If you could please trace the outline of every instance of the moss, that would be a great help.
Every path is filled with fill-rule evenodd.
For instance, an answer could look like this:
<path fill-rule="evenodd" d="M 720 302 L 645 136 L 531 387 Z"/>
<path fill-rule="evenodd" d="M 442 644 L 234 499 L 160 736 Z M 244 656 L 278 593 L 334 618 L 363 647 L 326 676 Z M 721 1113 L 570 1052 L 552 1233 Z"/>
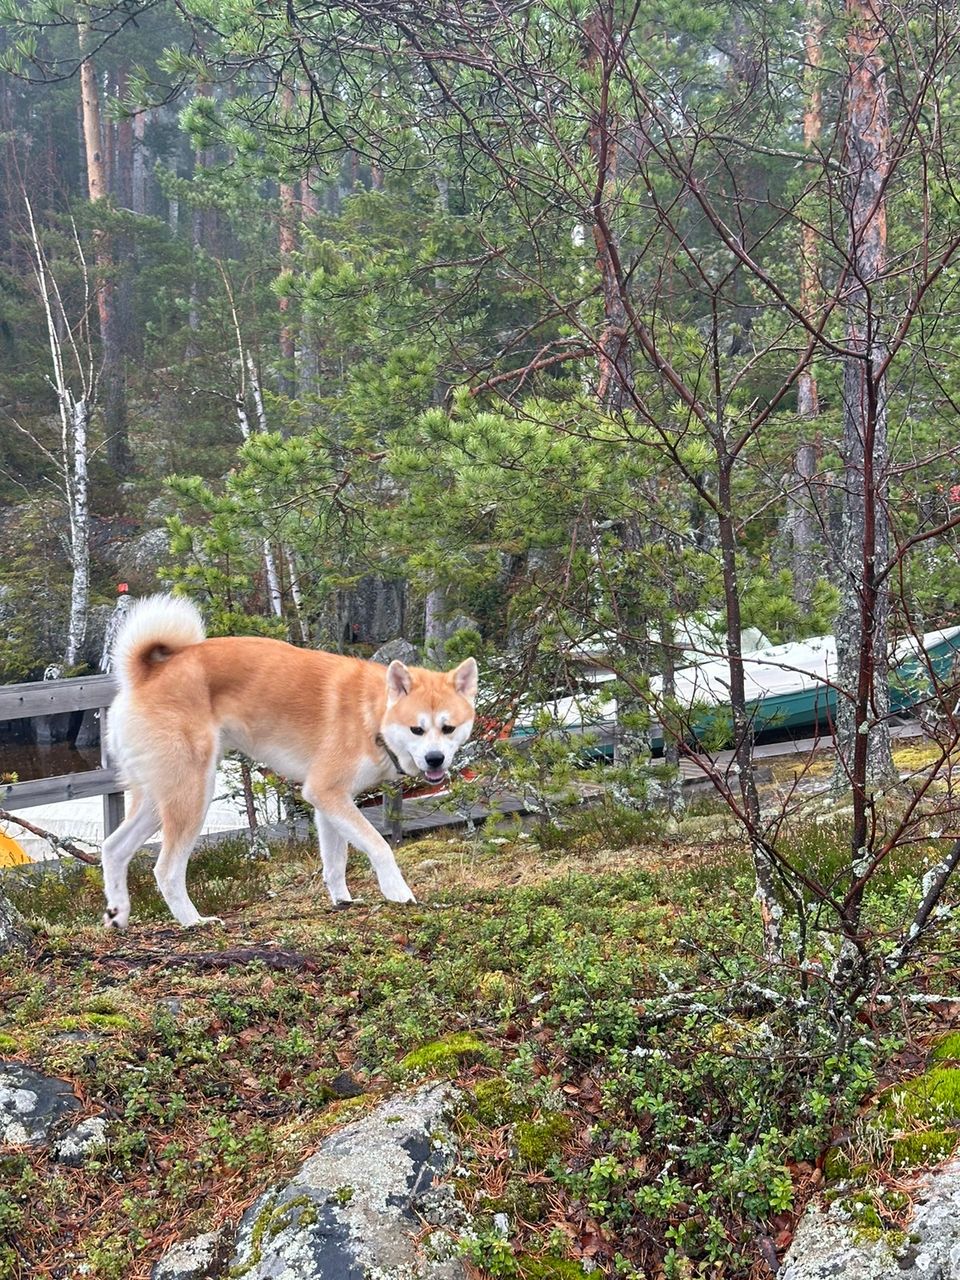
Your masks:
<path fill-rule="evenodd" d="M 126 1030 L 135 1030 L 137 1024 L 128 1016 L 118 1013 L 88 1013 L 81 1016 L 80 1023 L 84 1028 L 121 1031 Z"/>
<path fill-rule="evenodd" d="M 543 1256 L 532 1256 L 522 1255 L 517 1259 L 521 1274 L 527 1280 L 582 1280 L 587 1274 L 579 1262 L 549 1255 Z"/>
<path fill-rule="evenodd" d="M 277 1201 L 277 1193 L 271 1193 L 265 1206 L 257 1216 L 251 1231 L 250 1257 L 248 1262 L 231 1268 L 228 1274 L 229 1280 L 238 1280 L 249 1273 L 262 1259 L 262 1250 L 264 1237 L 268 1232 Z"/>
<path fill-rule="evenodd" d="M 528 1222 L 541 1221 L 548 1212 L 549 1204 L 542 1185 L 535 1185 L 528 1181 L 526 1176 L 515 1174 L 508 1178 L 500 1195 L 496 1196 L 480 1195 L 478 1203 L 481 1210 L 490 1215 L 505 1213 L 511 1218 L 516 1218 Z"/>
<path fill-rule="evenodd" d="M 20 1041 L 15 1037 L 6 1033 L 0 1032 L 0 1053 L 12 1053 L 17 1051 L 21 1046 Z"/>
<path fill-rule="evenodd" d="M 960 1134 L 952 1130 L 931 1129 L 906 1135 L 895 1140 L 891 1147 L 890 1160 L 892 1172 L 935 1164 L 949 1156 L 956 1147 Z"/>
<path fill-rule="evenodd" d="M 513 1100 L 511 1083 L 505 1077 L 497 1076 L 480 1082 L 474 1090 L 471 1108 L 473 1113 L 480 1122 L 489 1127 L 496 1127 L 517 1120 L 523 1111 L 523 1107 Z"/>
<path fill-rule="evenodd" d="M 572 1123 L 566 1115 L 555 1113 L 534 1121 L 517 1122 L 514 1131 L 514 1144 L 518 1158 L 526 1167 L 540 1169 L 545 1168 L 550 1159 L 557 1154 L 572 1132 Z"/>
<path fill-rule="evenodd" d="M 454 1074 L 464 1066 L 480 1063 L 494 1064 L 499 1059 L 499 1054 L 480 1040 L 474 1033 L 465 1032 L 452 1034 L 424 1045 L 403 1057 L 400 1065 L 407 1071 L 418 1073 L 443 1074 Z"/>
<path fill-rule="evenodd" d="M 884 1232 L 884 1224 L 873 1195 L 865 1191 L 856 1193 L 846 1198 L 842 1203 L 842 1207 L 853 1224 L 862 1232 Z"/>
<path fill-rule="evenodd" d="M 277 1195 L 273 1192 L 257 1217 L 251 1232 L 249 1261 L 232 1268 L 228 1273 L 229 1280 L 238 1280 L 247 1275 L 262 1262 L 264 1241 L 272 1239 L 286 1228 L 296 1223 L 306 1226 L 317 1222 L 317 1212 L 315 1202 L 306 1195 L 297 1196 L 279 1204 Z"/>
<path fill-rule="evenodd" d="M 823 1170 L 825 1180 L 828 1185 L 849 1180 L 851 1173 L 851 1163 L 846 1154 L 839 1147 L 830 1147 L 827 1152 L 824 1159 Z"/>
<path fill-rule="evenodd" d="M 938 1063 L 954 1061 L 960 1062 L 960 1031 L 953 1031 L 937 1041 L 932 1048 L 929 1055 L 929 1062 Z"/>
<path fill-rule="evenodd" d="M 913 1122 L 938 1126 L 960 1120 L 960 1068 L 935 1067 L 922 1075 L 892 1087 L 885 1096 L 879 1117 L 888 1129 L 902 1128 Z"/>

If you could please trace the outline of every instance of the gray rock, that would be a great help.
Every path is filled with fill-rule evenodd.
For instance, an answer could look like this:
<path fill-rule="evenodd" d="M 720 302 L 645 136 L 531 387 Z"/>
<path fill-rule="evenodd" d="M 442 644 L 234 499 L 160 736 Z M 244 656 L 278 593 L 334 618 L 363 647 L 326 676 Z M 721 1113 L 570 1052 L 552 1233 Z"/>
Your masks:
<path fill-rule="evenodd" d="M 0 1138 L 5 1144 L 34 1145 L 47 1141 L 53 1128 L 72 1110 L 77 1109 L 80 1104 L 68 1082 L 57 1078 L 47 1077 L 18 1062 L 2 1062 L 0 1066 Z"/>
<path fill-rule="evenodd" d="M 359 580 L 350 590 L 341 593 L 341 628 L 345 643 L 380 643 L 403 632 L 406 600 L 406 583 L 401 579 L 390 579 L 375 575 L 367 575 Z"/>
<path fill-rule="evenodd" d="M 417 665 L 420 659 L 418 650 L 409 640 L 399 638 L 387 642 L 379 647 L 372 656 L 372 661 L 388 666 L 392 661 L 397 660 L 409 665 Z"/>
<path fill-rule="evenodd" d="M 118 557 L 119 567 L 121 571 L 147 579 L 154 579 L 159 567 L 168 560 L 170 543 L 167 528 L 150 528 L 127 543 Z"/>
<path fill-rule="evenodd" d="M 20 950 L 28 944 L 32 936 L 29 928 L 20 914 L 10 901 L 0 892 L 0 956 L 15 950 Z"/>
<path fill-rule="evenodd" d="M 175 1245 L 155 1264 L 151 1272 L 151 1280 L 207 1280 L 224 1274 L 225 1264 L 231 1248 L 229 1234 L 225 1227 L 217 1231 L 206 1233 Z"/>
<path fill-rule="evenodd" d="M 231 1269 L 248 1280 L 442 1280 L 463 1280 L 463 1265 L 432 1237 L 429 1251 L 418 1250 L 414 1237 L 423 1219 L 435 1226 L 453 1224 L 457 1210 L 452 1193 L 434 1182 L 453 1162 L 453 1142 L 444 1118 L 456 1095 L 447 1085 L 431 1085 L 383 1103 L 377 1110 L 328 1137 L 290 1182 L 260 1198 L 242 1218 Z"/>
<path fill-rule="evenodd" d="M 445 640 L 449 639 L 457 632 L 463 630 L 480 631 L 480 626 L 477 620 L 463 614 L 455 614 L 443 622 L 443 636 Z"/>
<path fill-rule="evenodd" d="M 814 1204 L 801 1220 L 792 1245 L 778 1274 L 778 1280 L 960 1280 L 960 1160 L 956 1160 L 925 1176 L 915 1195 L 915 1209 L 906 1229 L 907 1242 L 894 1249 L 884 1238 L 869 1239 L 844 1217 L 841 1199 L 826 1210 Z"/>
<path fill-rule="evenodd" d="M 103 1115 L 89 1117 L 67 1131 L 54 1145 L 54 1157 L 62 1164 L 72 1167 L 81 1167 L 89 1156 L 105 1150 L 107 1143 L 107 1120 Z"/>

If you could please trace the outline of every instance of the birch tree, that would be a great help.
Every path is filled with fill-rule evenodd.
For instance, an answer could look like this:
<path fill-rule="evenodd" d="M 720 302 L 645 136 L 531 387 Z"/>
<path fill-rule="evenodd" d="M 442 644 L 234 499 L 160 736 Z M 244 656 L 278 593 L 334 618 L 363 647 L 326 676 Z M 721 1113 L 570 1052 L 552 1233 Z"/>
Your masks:
<path fill-rule="evenodd" d="M 67 670 L 77 665 L 86 632 L 90 589 L 90 536 L 88 463 L 91 419 L 96 405 L 98 379 L 89 326 L 90 284 L 88 265 L 75 223 L 71 223 L 74 247 L 82 281 L 84 304 L 78 324 L 71 325 L 62 293 L 43 246 L 27 191 L 22 192 L 26 211 L 33 272 L 44 317 L 51 367 L 48 379 L 56 398 L 60 427 L 60 447 L 57 455 L 35 441 L 57 470 L 69 520 L 67 547 L 71 570 L 70 604 L 62 662 Z"/>

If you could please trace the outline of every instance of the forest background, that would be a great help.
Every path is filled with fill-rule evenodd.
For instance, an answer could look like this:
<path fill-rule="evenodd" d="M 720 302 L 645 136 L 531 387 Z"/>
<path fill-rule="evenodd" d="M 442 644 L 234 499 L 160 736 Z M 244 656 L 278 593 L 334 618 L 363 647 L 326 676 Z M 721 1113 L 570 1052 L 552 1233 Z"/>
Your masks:
<path fill-rule="evenodd" d="M 799 882 L 836 914 L 854 990 L 872 980 L 859 918 L 865 886 L 895 848 L 952 823 L 952 790 L 938 791 L 957 739 L 951 681 L 930 670 L 940 764 L 893 817 L 876 798 L 895 778 L 889 743 L 889 644 L 953 620 L 957 606 L 956 257 L 960 245 L 955 94 L 960 18 L 953 5 L 573 3 L 252 5 L 246 2 L 59 4 L 4 5 L 0 315 L 2 322 L 2 671 L 8 681 L 93 666 L 118 579 L 137 593 L 170 583 L 200 600 L 214 632 L 254 631 L 362 654 L 402 632 L 438 663 L 477 650 L 489 683 L 488 723 L 510 723 L 518 698 L 563 689 L 571 656 L 591 646 L 616 670 L 620 695 L 619 798 L 649 796 L 646 726 L 662 722 L 668 771 L 688 744 L 692 711 L 673 698 L 679 631 L 692 616 L 717 621 L 715 649 L 729 664 L 731 764 L 706 769 L 752 849 L 768 955 L 783 954 L 783 885 L 796 908 Z M 772 820 L 758 798 L 740 638 L 747 624 L 781 641 L 833 629 L 838 640 L 836 787 L 851 792 L 850 860 L 842 892 L 785 864 L 776 840 L 789 797 Z M 933 918 L 960 846 L 938 864 L 914 925 Z"/>

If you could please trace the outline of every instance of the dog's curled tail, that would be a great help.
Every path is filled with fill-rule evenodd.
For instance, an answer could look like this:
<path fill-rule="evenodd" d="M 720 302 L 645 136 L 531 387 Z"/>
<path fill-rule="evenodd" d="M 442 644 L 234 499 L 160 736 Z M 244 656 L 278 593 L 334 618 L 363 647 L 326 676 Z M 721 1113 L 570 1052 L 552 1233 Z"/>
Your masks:
<path fill-rule="evenodd" d="M 183 648 L 202 642 L 207 636 L 198 608 L 190 600 L 165 594 L 159 594 L 134 602 L 117 636 L 113 650 L 112 664 L 114 672 L 122 686 L 129 687 L 137 684 L 147 677 L 152 669 Z"/>

